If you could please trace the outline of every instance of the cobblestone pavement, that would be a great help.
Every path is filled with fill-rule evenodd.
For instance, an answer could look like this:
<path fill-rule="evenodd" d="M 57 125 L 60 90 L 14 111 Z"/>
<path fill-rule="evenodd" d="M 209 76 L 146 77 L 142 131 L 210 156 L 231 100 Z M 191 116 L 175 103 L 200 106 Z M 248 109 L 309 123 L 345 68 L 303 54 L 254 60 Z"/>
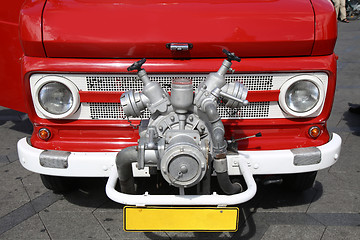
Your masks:
<path fill-rule="evenodd" d="M 240 227 L 236 233 L 145 233 L 141 232 L 131 233 L 122 231 L 122 207 L 108 199 L 104 191 L 106 179 L 82 179 L 80 190 L 64 195 L 57 195 L 43 187 L 38 174 L 31 173 L 20 166 L 16 150 L 16 141 L 25 136 L 30 136 L 32 127 L 25 114 L 4 108 L 0 108 L 0 239 L 160 239 L 306 239 L 360 239 L 360 148 L 360 115 L 348 112 L 348 104 L 360 104 L 360 47 L 360 20 L 349 24 L 339 23 L 339 37 L 335 52 L 339 55 L 337 90 L 332 114 L 328 124 L 330 130 L 341 135 L 343 143 L 341 156 L 339 162 L 329 169 L 319 172 L 314 187 L 300 194 L 288 193 L 275 186 L 260 187 L 255 198 L 240 207 Z"/>

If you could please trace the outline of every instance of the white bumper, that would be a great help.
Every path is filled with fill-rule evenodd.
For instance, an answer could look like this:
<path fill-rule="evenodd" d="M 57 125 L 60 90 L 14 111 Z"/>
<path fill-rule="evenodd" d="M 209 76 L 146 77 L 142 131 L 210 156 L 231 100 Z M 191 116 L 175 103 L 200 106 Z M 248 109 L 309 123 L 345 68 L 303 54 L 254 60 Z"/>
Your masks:
<path fill-rule="evenodd" d="M 253 175 L 270 174 L 298 173 L 303 172 L 315 171 L 330 167 L 337 161 L 340 153 L 341 145 L 341 139 L 337 134 L 333 134 L 332 138 L 327 144 L 314 148 L 319 154 L 321 160 L 317 163 L 310 163 L 307 165 L 296 165 L 294 162 L 294 154 L 292 150 L 247 151 L 239 151 L 237 155 L 227 155 L 229 175 L 240 175 L 239 162 L 245 162 L 250 171 Z M 116 152 L 70 152 L 66 160 L 67 164 L 67 168 L 54 168 L 46 166 L 45 167 L 40 164 L 40 155 L 44 150 L 38 149 L 33 147 L 28 144 L 25 138 L 18 141 L 18 153 L 21 164 L 27 169 L 33 172 L 49 175 L 85 177 L 109 177 L 113 166 L 115 165 Z M 143 171 L 136 171 L 133 175 L 140 176 L 148 176 L 146 169 Z"/>
<path fill-rule="evenodd" d="M 253 175 L 276 174 L 296 173 L 316 171 L 327 168 L 335 164 L 339 157 L 341 148 L 341 143 L 342 141 L 339 135 L 333 133 L 332 138 L 328 143 L 311 149 L 318 151 L 319 159 L 319 163 L 311 163 L 311 161 L 306 165 L 295 164 L 295 153 L 291 150 L 283 150 L 261 151 L 238 151 L 239 155 L 227 155 L 229 175 L 238 175 L 240 174 L 238 161 L 245 160 Z M 308 147 L 303 149 L 309 149 Z"/>
<path fill-rule="evenodd" d="M 38 149 L 33 147 L 27 143 L 26 138 L 22 138 L 24 139 L 19 140 L 17 146 L 18 151 L 19 159 L 24 168 L 28 169 L 30 171 L 42 174 L 49 175 L 65 176 L 84 177 L 109 177 L 111 168 L 115 165 L 116 152 L 73 152 L 69 153 L 67 160 L 68 164 L 67 168 L 57 168 L 45 167 L 40 164 L 40 154 L 45 150 Z"/>

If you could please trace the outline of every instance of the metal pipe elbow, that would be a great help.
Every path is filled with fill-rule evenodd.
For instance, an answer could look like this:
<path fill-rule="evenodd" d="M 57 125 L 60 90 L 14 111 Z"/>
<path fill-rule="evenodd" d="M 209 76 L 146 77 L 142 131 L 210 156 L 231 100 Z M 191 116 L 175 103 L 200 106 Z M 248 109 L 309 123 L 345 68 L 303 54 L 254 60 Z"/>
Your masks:
<path fill-rule="evenodd" d="M 208 118 L 210 123 L 212 123 L 216 122 L 220 120 L 220 116 L 217 110 L 217 104 L 215 102 L 207 100 L 204 104 L 204 111 L 206 114 Z"/>
<path fill-rule="evenodd" d="M 132 162 L 136 162 L 138 157 L 136 146 L 132 146 L 124 149 L 117 154 L 116 159 L 117 172 L 118 172 L 119 179 L 121 190 L 122 192 L 127 193 L 135 193 L 135 187 L 133 174 L 132 169 Z"/>
<path fill-rule="evenodd" d="M 227 144 L 224 138 L 225 132 L 225 130 L 219 114 L 217 110 L 217 104 L 213 101 L 209 100 L 205 100 L 204 105 L 204 110 L 211 124 L 212 128 L 212 132 L 213 148 L 215 153 L 217 154 L 226 153 Z"/>

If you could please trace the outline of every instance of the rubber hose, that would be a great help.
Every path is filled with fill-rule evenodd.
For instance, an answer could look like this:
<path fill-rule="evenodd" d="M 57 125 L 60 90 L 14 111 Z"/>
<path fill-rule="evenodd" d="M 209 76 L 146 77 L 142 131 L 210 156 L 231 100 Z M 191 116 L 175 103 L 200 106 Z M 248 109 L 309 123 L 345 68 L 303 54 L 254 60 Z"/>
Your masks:
<path fill-rule="evenodd" d="M 217 175 L 217 179 L 221 189 L 227 194 L 231 195 L 232 194 L 240 193 L 242 191 L 242 187 L 240 183 L 232 183 L 229 178 L 229 176 L 227 172 L 222 172 L 224 173 L 216 173 Z"/>

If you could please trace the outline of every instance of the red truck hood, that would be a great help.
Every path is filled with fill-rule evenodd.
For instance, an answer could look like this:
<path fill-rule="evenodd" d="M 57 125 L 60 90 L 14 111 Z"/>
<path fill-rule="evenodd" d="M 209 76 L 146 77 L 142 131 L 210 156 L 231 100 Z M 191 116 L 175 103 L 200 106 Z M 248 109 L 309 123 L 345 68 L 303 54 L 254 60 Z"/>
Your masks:
<path fill-rule="evenodd" d="M 211 0 L 204 1 L 200 0 L 132 0 L 119 1 L 115 0 L 48 0 L 43 13 L 43 43 L 48 57 L 116 58 L 171 58 L 178 57 L 201 58 L 209 58 L 224 57 L 221 50 L 225 48 L 242 57 L 299 56 L 310 55 L 314 42 L 314 13 L 310 1 L 298 0 L 223 0 L 219 1 Z M 177 52 L 171 51 L 166 47 L 166 43 L 190 43 L 194 46 L 190 51 Z"/>

